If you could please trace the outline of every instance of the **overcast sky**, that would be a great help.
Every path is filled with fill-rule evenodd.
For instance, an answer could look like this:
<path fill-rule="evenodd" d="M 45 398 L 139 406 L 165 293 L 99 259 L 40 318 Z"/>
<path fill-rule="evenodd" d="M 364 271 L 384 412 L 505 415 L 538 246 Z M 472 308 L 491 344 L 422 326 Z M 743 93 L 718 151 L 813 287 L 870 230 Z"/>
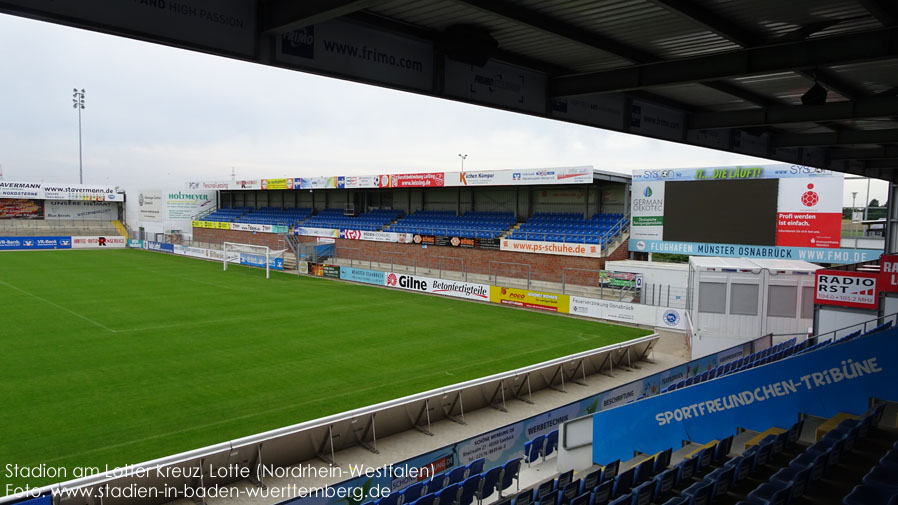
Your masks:
<path fill-rule="evenodd" d="M 131 190 L 182 186 L 186 180 L 228 180 L 233 166 L 240 178 L 459 170 L 459 153 L 467 154 L 465 170 L 482 170 L 587 165 L 600 169 L 627 173 L 635 168 L 675 168 L 767 163 L 771 161 L 581 126 L 243 62 L 0 14 L 0 166 L 5 180 L 78 182 L 78 114 L 71 104 L 73 87 L 86 89 L 87 108 L 82 112 L 84 183 L 107 183 Z M 851 191 L 858 191 L 857 205 L 863 205 L 866 181 L 846 181 L 845 204 L 851 205 Z M 888 186 L 882 181 L 874 181 L 870 196 L 884 202 Z"/>

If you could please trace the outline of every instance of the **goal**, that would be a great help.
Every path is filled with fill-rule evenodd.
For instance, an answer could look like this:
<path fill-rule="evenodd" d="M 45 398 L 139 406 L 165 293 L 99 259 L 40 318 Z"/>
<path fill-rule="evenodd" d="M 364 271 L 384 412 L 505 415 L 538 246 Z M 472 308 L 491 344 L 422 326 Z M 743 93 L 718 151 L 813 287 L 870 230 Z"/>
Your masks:
<path fill-rule="evenodd" d="M 264 267 L 266 272 L 266 278 L 270 278 L 270 269 L 280 270 L 284 270 L 283 259 L 283 255 L 286 250 L 273 251 L 267 246 L 227 242 L 223 242 L 223 270 L 226 271 L 229 263 L 258 267 Z"/>

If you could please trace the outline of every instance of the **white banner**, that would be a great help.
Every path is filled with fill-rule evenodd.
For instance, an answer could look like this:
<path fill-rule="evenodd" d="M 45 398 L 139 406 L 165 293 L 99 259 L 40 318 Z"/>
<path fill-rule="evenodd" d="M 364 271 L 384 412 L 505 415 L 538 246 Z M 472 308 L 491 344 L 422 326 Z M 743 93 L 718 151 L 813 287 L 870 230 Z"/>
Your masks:
<path fill-rule="evenodd" d="M 582 257 L 598 258 L 601 257 L 601 247 L 597 244 L 588 244 L 566 243 L 533 241 L 501 239 L 500 250 L 505 251 L 529 253 L 562 255 Z"/>
<path fill-rule="evenodd" d="M 482 171 L 460 172 L 445 172 L 444 186 L 494 186 L 517 185 L 558 184 L 591 184 L 593 180 L 593 166 L 580 166 L 578 167 L 564 167 L 540 169 Z"/>
<path fill-rule="evenodd" d="M 570 314 L 575 315 L 624 322 L 633 324 L 656 325 L 656 307 L 641 304 L 595 299 L 577 296 L 570 296 Z"/>
<path fill-rule="evenodd" d="M 47 200 L 44 206 L 44 217 L 48 220 L 91 220 L 110 221 L 118 219 L 117 203 L 111 202 L 69 201 L 63 201 Z"/>
<path fill-rule="evenodd" d="M 75 249 L 102 248 L 127 248 L 127 238 L 122 236 L 72 236 L 72 248 Z"/>
<path fill-rule="evenodd" d="M 138 194 L 138 208 L 139 220 L 144 221 L 159 222 L 163 221 L 163 217 L 164 207 L 162 193 L 161 191 L 145 191 Z"/>
<path fill-rule="evenodd" d="M 124 196 L 116 193 L 115 187 L 74 184 L 57 184 L 37 182 L 24 182 L 0 181 L 0 198 L 60 200 L 109 201 L 124 201 Z"/>
<path fill-rule="evenodd" d="M 316 228 L 298 227 L 294 229 L 295 235 L 308 236 L 323 237 L 340 238 L 340 229 Z"/>
<path fill-rule="evenodd" d="M 338 178 L 338 187 L 344 187 L 348 189 L 361 188 L 379 188 L 379 175 L 371 175 L 369 176 L 347 176 Z M 340 181 L 342 179 L 344 185 L 340 186 Z"/>
<path fill-rule="evenodd" d="M 196 258 L 206 259 L 210 258 L 210 250 L 204 248 L 192 247 L 193 246 L 173 245 L 174 253 L 179 255 L 183 255 Z"/>
<path fill-rule="evenodd" d="M 657 321 L 654 326 L 663 328 L 681 330 L 686 330 L 685 319 L 685 310 L 681 309 L 664 307 L 656 307 L 657 313 Z"/>
<path fill-rule="evenodd" d="M 214 205 L 215 195 L 215 191 L 196 191 L 190 192 L 176 191 L 176 192 L 165 192 L 166 221 L 177 221 L 188 222 L 199 213 L 206 209 L 211 209 Z"/>
<path fill-rule="evenodd" d="M 249 223 L 229 223 L 229 230 L 270 233 L 287 233 L 288 229 L 287 225 L 272 225 Z"/>
<path fill-rule="evenodd" d="M 384 242 L 412 243 L 413 234 L 371 231 L 351 230 L 342 230 L 340 233 L 340 238 L 356 240 L 362 240 Z"/>
<path fill-rule="evenodd" d="M 386 279 L 386 286 L 391 287 L 472 300 L 476 300 L 488 302 L 490 291 L 488 285 L 448 280 L 394 273 L 388 273 Z"/>

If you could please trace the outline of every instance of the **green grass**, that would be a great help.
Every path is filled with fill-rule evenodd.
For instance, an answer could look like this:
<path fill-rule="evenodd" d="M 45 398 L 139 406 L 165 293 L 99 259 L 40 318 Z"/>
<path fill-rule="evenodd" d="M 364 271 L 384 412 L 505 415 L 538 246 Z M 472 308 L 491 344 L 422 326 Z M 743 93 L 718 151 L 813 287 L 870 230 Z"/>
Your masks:
<path fill-rule="evenodd" d="M 221 264 L 136 250 L 97 251 L 3 252 L 0 260 L 0 491 L 10 481 L 2 471 L 6 465 L 97 466 L 131 464 L 228 440 L 646 335 L 643 330 L 503 307 L 273 272 L 269 281 L 259 269 L 233 267 L 222 273 Z M 46 484 L 48 479 L 14 479 L 14 484 Z"/>

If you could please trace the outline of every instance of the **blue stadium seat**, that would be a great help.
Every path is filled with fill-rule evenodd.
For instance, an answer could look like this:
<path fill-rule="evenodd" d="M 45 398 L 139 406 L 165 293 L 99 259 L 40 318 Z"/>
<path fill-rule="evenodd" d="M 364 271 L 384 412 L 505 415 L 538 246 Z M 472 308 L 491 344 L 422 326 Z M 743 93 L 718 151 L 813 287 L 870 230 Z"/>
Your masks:
<path fill-rule="evenodd" d="M 518 457 L 507 462 L 503 465 L 498 487 L 500 498 L 502 495 L 502 491 L 509 488 L 513 483 L 517 483 L 519 489 L 519 474 L 521 459 Z"/>
<path fill-rule="evenodd" d="M 632 467 L 627 470 L 620 473 L 615 477 L 612 495 L 616 497 L 629 492 L 632 487 L 635 473 L 635 468 Z"/>
<path fill-rule="evenodd" d="M 677 476 L 674 485 L 675 489 L 681 489 L 691 484 L 693 475 L 694 475 L 697 459 L 693 458 L 687 458 L 680 462 L 675 468 L 677 472 Z"/>
<path fill-rule="evenodd" d="M 546 495 L 541 497 L 537 503 L 537 505 L 555 505 L 557 500 L 558 493 L 557 491 L 553 491 Z"/>
<path fill-rule="evenodd" d="M 541 435 L 525 443 L 524 448 L 524 454 L 525 462 L 530 466 L 535 461 L 541 457 L 543 453 L 543 448 L 545 444 L 545 437 Z"/>
<path fill-rule="evenodd" d="M 733 467 L 723 467 L 712 470 L 704 478 L 705 482 L 710 482 L 713 486 L 711 496 L 712 501 L 716 501 L 726 495 L 731 487 L 735 470 Z"/>
<path fill-rule="evenodd" d="M 551 494 L 555 489 L 556 484 L 554 479 L 541 483 L 535 491 L 534 501 L 538 501 L 545 496 Z"/>
<path fill-rule="evenodd" d="M 731 484 L 733 487 L 737 486 L 748 478 L 751 473 L 753 464 L 753 458 L 750 456 L 740 455 L 726 462 L 724 466 L 733 469 Z"/>
<path fill-rule="evenodd" d="M 456 483 L 448 485 L 435 493 L 435 496 L 437 505 L 455 505 L 460 491 L 460 486 Z"/>
<path fill-rule="evenodd" d="M 426 491 L 428 494 L 432 494 L 442 489 L 445 485 L 446 479 L 445 474 L 438 474 L 428 481 Z"/>
<path fill-rule="evenodd" d="M 898 468 L 890 465 L 882 465 L 871 468 L 869 472 L 863 477 L 862 482 L 864 485 L 872 487 L 887 488 L 898 493 Z"/>
<path fill-rule="evenodd" d="M 845 505 L 898 505 L 898 494 L 891 492 L 885 488 L 874 487 L 863 485 L 858 485 L 844 498 L 842 503 Z"/>
<path fill-rule="evenodd" d="M 579 480 L 574 480 L 563 487 L 558 494 L 558 498 L 557 505 L 565 505 L 569 504 L 572 500 L 580 494 L 580 484 Z"/>
<path fill-rule="evenodd" d="M 401 503 L 410 504 L 422 496 L 426 487 L 427 481 L 421 481 L 407 487 L 398 493 L 391 493 L 392 496 L 394 494 L 401 498 Z M 384 505 L 388 504 L 380 504 Z"/>
<path fill-rule="evenodd" d="M 630 505 L 632 498 L 630 494 L 626 494 L 616 498 L 609 503 L 609 505 Z"/>
<path fill-rule="evenodd" d="M 466 465 L 467 472 L 466 476 L 469 477 L 483 473 L 484 466 L 485 462 L 485 458 L 480 458 L 473 461 Z"/>
<path fill-rule="evenodd" d="M 749 500 L 764 505 L 787 505 L 791 492 L 792 483 L 786 483 L 779 481 L 770 481 L 760 485 L 748 494 Z"/>
<path fill-rule="evenodd" d="M 601 469 L 592 471 L 585 476 L 581 480 L 580 494 L 593 491 L 592 490 L 599 484 L 601 476 Z"/>
<path fill-rule="evenodd" d="M 634 468 L 633 486 L 636 486 L 651 479 L 654 462 L 652 457 L 641 462 L 632 468 Z"/>
<path fill-rule="evenodd" d="M 496 490 L 500 475 L 502 471 L 502 467 L 495 467 L 483 473 L 479 489 L 475 495 L 480 503 L 486 498 L 492 495 Z"/>
<path fill-rule="evenodd" d="M 467 474 L 467 469 L 463 466 L 458 466 L 450 471 L 447 475 L 448 479 L 446 484 L 454 484 L 462 482 L 465 478 Z"/>
<path fill-rule="evenodd" d="M 435 501 L 435 496 L 429 493 L 423 496 L 422 496 L 413 502 L 412 501 L 412 505 L 434 505 Z"/>
<path fill-rule="evenodd" d="M 802 496 L 807 488 L 811 471 L 811 468 L 798 468 L 787 466 L 779 470 L 771 476 L 771 480 L 774 480 L 791 484 L 791 493 L 788 501 L 791 502 Z"/>
<path fill-rule="evenodd" d="M 603 482 L 596 487 L 592 497 L 593 503 L 592 505 L 605 505 L 610 501 L 613 490 L 614 480 L 609 480 L 604 482 Z"/>
<path fill-rule="evenodd" d="M 472 505 L 474 498 L 480 487 L 481 478 L 480 474 L 476 474 L 465 479 L 461 484 L 461 489 L 459 494 L 458 505 Z"/>
<path fill-rule="evenodd" d="M 656 476 L 652 482 L 654 483 L 653 496 L 652 501 L 659 502 L 670 494 L 676 479 L 676 469 L 671 468 L 663 471 Z"/>
<path fill-rule="evenodd" d="M 558 430 L 554 430 L 546 435 L 546 440 L 544 452 L 544 458 L 556 451 L 558 446 Z"/>
<path fill-rule="evenodd" d="M 620 460 L 616 460 L 607 464 L 603 467 L 601 480 L 602 482 L 607 481 L 613 480 L 617 475 L 619 470 L 620 464 Z"/>
<path fill-rule="evenodd" d="M 689 504 L 690 497 L 682 496 L 678 496 L 669 499 L 669 500 L 663 503 L 663 505 L 685 505 Z"/>
<path fill-rule="evenodd" d="M 691 496 L 690 505 L 708 505 L 711 500 L 711 494 L 713 490 L 713 484 L 706 482 L 695 482 L 682 491 L 681 496 Z"/>
<path fill-rule="evenodd" d="M 653 482 L 645 482 L 634 487 L 631 492 L 631 500 L 630 505 L 648 505 L 652 499 L 653 493 Z"/>
<path fill-rule="evenodd" d="M 554 490 L 560 491 L 568 484 L 573 481 L 573 470 L 569 470 L 560 474 L 555 481 Z"/>
<path fill-rule="evenodd" d="M 512 501 L 513 505 L 529 505 L 533 503 L 533 490 L 527 490 L 520 493 L 515 496 Z"/>
<path fill-rule="evenodd" d="M 656 475 L 665 470 L 670 464 L 672 454 L 672 450 L 673 449 L 669 448 L 657 454 L 655 458 L 652 471 L 652 476 Z"/>
<path fill-rule="evenodd" d="M 570 505 L 590 505 L 591 501 L 591 493 L 584 493 L 580 495 L 571 500 Z"/>

